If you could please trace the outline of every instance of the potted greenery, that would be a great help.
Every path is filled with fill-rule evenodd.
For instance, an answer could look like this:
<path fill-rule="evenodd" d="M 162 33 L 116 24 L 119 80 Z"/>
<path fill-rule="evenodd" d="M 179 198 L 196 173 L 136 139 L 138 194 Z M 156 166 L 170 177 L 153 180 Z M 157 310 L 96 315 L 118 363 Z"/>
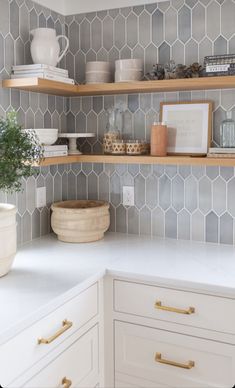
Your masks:
<path fill-rule="evenodd" d="M 33 131 L 22 130 L 21 126 L 17 122 L 16 112 L 13 111 L 7 114 L 6 119 L 0 117 L 0 191 L 3 191 L 11 193 L 20 191 L 22 188 L 22 178 L 27 178 L 35 173 L 34 164 L 39 162 L 43 156 L 41 148 L 37 137 Z M 16 206 L 9 204 L 0 203 L 0 277 L 6 275 L 9 271 L 13 262 L 16 251 Z"/>

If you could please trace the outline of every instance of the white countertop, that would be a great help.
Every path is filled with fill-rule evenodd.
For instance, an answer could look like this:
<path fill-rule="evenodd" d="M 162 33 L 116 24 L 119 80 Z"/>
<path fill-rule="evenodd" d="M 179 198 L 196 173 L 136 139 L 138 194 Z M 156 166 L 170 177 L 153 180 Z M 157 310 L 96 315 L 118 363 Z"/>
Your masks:
<path fill-rule="evenodd" d="M 161 239 L 114 233 L 108 233 L 103 240 L 95 243 L 83 244 L 70 244 L 59 242 L 53 234 L 32 242 L 22 247 L 17 253 L 12 270 L 6 277 L 0 278 L 0 295 L 1 317 L 5 318 L 0 320 L 0 344 L 16 333 L 42 317 L 62 303 L 75 295 L 81 290 L 103 277 L 106 272 L 114 276 L 121 276 L 147 282 L 153 282 L 160 285 L 219 295 L 235 299 L 235 248 L 230 246 Z"/>

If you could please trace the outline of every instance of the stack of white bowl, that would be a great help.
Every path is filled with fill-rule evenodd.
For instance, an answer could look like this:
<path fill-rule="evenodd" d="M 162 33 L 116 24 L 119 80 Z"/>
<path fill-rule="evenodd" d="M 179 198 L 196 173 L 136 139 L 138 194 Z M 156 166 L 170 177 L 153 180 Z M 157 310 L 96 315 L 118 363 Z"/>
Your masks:
<path fill-rule="evenodd" d="M 112 81 L 112 76 L 111 65 L 109 62 L 101 61 L 92 61 L 86 63 L 86 82 L 87 84 L 100 83 L 108 83 Z"/>
<path fill-rule="evenodd" d="M 141 59 L 124 59 L 122 60 L 116 60 L 115 63 L 115 82 L 130 82 L 141 81 L 143 77 L 143 60 Z"/>

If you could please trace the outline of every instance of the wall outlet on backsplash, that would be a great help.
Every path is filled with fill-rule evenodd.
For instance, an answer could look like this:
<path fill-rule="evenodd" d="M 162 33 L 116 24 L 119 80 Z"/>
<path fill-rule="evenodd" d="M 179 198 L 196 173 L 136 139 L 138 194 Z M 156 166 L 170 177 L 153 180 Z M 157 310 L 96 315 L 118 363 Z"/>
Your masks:
<path fill-rule="evenodd" d="M 123 186 L 123 205 L 126 206 L 134 206 L 134 187 L 132 186 Z"/>
<path fill-rule="evenodd" d="M 36 188 L 36 206 L 37 208 L 41 208 L 45 206 L 46 206 L 46 187 L 38 187 L 40 188 Z"/>

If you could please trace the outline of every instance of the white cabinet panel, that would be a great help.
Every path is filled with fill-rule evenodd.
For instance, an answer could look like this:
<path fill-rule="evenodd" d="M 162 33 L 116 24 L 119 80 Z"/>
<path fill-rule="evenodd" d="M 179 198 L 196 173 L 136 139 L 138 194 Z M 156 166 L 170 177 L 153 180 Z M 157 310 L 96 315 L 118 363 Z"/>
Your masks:
<path fill-rule="evenodd" d="M 142 316 L 147 318 L 163 320 L 176 323 L 212 330 L 235 334 L 235 300 L 224 298 L 170 289 L 123 281 L 114 280 L 114 309 L 119 312 Z M 172 311 L 162 310 L 161 307 L 172 308 Z M 159 309 L 155 306 L 156 302 L 162 303 Z M 190 307 L 194 308 L 194 312 L 188 314 L 183 312 L 190 312 Z"/>
<path fill-rule="evenodd" d="M 63 387 L 63 378 L 70 380 L 72 384 L 71 387 L 82 388 L 89 388 L 94 387 L 98 379 L 98 326 L 95 326 L 86 333 L 57 357 L 38 374 L 24 385 L 25 388 L 48 388 Z"/>
<path fill-rule="evenodd" d="M 93 317 L 97 315 L 98 311 L 98 285 L 96 283 L 82 292 L 76 297 L 72 299 L 54 311 L 7 342 L 0 347 L 1 384 L 4 386 L 8 384 L 15 379 L 32 365 L 44 357 L 70 335 L 80 328 Z M 62 326 L 62 322 L 66 319 L 72 323 L 72 326 L 62 333 L 49 344 L 38 344 L 38 338 L 49 338 L 65 327 Z M 8 368 L 10 364 L 12 368 Z"/>
<path fill-rule="evenodd" d="M 115 324 L 115 371 L 119 373 L 130 375 L 171 387 L 188 388 L 222 387 L 231 388 L 235 383 L 235 348 L 234 346 L 216 342 L 151 328 L 116 321 Z M 156 353 L 160 353 L 163 360 L 185 365 L 189 365 L 190 360 L 194 362 L 195 366 L 190 369 L 186 369 L 175 366 L 160 363 L 155 360 Z"/>

